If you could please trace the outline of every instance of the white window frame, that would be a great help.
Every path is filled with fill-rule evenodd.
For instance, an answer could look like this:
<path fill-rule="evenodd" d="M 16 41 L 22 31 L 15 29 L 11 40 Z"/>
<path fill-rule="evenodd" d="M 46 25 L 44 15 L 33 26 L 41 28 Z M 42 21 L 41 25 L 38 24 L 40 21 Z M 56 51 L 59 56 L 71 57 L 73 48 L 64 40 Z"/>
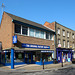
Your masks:
<path fill-rule="evenodd" d="M 57 29 L 57 34 L 60 34 L 60 28 Z"/>
<path fill-rule="evenodd" d="M 68 49 L 70 46 L 69 45 L 69 41 L 67 41 L 67 43 Z"/>
<path fill-rule="evenodd" d="M 30 28 L 28 26 L 28 35 L 29 37 Z"/>
<path fill-rule="evenodd" d="M 52 34 L 52 39 L 49 40 L 55 40 L 53 38 L 53 34 L 51 32 L 49 35 L 49 39 L 50 38 Z"/>
<path fill-rule="evenodd" d="M 61 42 L 59 38 L 58 40 L 58 44 L 61 44 Z"/>
<path fill-rule="evenodd" d="M 22 24 L 21 26 L 21 36 L 22 34 Z"/>
<path fill-rule="evenodd" d="M 74 34 L 72 34 L 72 38 L 74 39 Z"/>
<path fill-rule="evenodd" d="M 73 49 L 74 47 L 74 41 L 73 43 Z"/>
<path fill-rule="evenodd" d="M 65 36 L 65 30 L 63 30 L 63 36 Z"/>
<path fill-rule="evenodd" d="M 69 37 L 69 32 L 67 32 L 67 37 Z"/>
<path fill-rule="evenodd" d="M 44 32 L 44 39 L 46 39 L 46 32 Z"/>

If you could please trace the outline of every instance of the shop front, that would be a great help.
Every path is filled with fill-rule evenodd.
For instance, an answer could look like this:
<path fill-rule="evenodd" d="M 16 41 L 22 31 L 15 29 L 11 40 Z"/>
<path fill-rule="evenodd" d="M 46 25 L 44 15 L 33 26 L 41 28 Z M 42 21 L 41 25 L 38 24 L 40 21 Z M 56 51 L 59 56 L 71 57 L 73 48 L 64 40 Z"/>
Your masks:
<path fill-rule="evenodd" d="M 13 56 L 14 57 L 13 60 L 14 60 L 14 65 L 19 65 L 19 64 L 38 64 L 38 65 L 42 65 L 44 61 L 44 64 L 52 64 L 53 63 L 53 58 L 54 58 L 54 51 L 53 50 L 50 50 L 50 46 L 44 46 L 44 45 L 32 45 L 32 44 L 24 44 L 22 45 L 23 48 L 18 48 L 18 49 L 17 48 L 13 48 L 14 52 Z M 7 66 L 11 65 L 11 62 L 12 61 L 11 58 L 12 58 L 12 52 L 11 52 L 11 49 L 8 50 L 5 50 L 1 52 L 1 63 Z M 37 47 L 37 48 L 33 48 L 33 47 Z M 40 48 L 39 47 L 40 47 Z M 39 48 L 39 49 L 38 48 Z"/>
<path fill-rule="evenodd" d="M 57 53 L 57 58 L 58 62 L 62 62 L 63 59 L 63 62 L 68 62 L 72 61 L 72 49 L 59 48 L 56 49 Z"/>

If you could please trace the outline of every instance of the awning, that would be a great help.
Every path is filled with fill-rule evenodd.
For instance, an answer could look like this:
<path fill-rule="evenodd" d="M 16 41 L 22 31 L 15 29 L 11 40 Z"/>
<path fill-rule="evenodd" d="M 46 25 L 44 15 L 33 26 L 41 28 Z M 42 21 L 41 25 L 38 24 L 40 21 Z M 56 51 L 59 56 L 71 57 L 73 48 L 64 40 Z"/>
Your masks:
<path fill-rule="evenodd" d="M 45 50 L 49 51 L 47 50 L 54 50 L 52 49 L 43 49 L 31 48 L 23 48 L 15 47 L 11 47 L 15 50 L 19 50 L 30 51 L 36 51 Z M 11 50 L 11 48 L 7 48 L 9 49 L 3 49 L 6 50 Z"/>

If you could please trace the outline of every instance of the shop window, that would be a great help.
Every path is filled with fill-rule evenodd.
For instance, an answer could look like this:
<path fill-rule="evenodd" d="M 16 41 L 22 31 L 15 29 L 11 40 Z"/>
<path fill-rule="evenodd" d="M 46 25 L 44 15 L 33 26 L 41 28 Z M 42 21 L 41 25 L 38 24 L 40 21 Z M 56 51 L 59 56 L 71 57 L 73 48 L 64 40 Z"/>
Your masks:
<path fill-rule="evenodd" d="M 24 62 L 24 53 L 18 52 L 17 54 L 17 51 L 14 55 L 14 62 Z"/>
<path fill-rule="evenodd" d="M 28 35 L 28 27 L 24 26 L 22 26 L 22 34 L 27 35 Z"/>
<path fill-rule="evenodd" d="M 34 29 L 30 28 L 29 36 L 35 37 L 34 36 Z"/>
<path fill-rule="evenodd" d="M 46 32 L 46 39 L 49 39 L 49 34 L 50 33 Z"/>
<path fill-rule="evenodd" d="M 15 25 L 15 33 L 17 33 L 21 34 L 21 25 Z"/>
<path fill-rule="evenodd" d="M 1 62 L 4 63 L 5 63 L 5 52 L 2 52 L 1 55 Z"/>
<path fill-rule="evenodd" d="M 53 54 L 51 53 L 42 53 L 42 59 L 46 62 L 53 61 Z"/>
<path fill-rule="evenodd" d="M 36 62 L 41 62 L 39 61 L 43 58 L 41 58 L 41 54 L 39 53 L 37 53 L 35 59 Z"/>
<path fill-rule="evenodd" d="M 6 63 L 11 63 L 10 54 L 8 51 L 6 54 Z"/>

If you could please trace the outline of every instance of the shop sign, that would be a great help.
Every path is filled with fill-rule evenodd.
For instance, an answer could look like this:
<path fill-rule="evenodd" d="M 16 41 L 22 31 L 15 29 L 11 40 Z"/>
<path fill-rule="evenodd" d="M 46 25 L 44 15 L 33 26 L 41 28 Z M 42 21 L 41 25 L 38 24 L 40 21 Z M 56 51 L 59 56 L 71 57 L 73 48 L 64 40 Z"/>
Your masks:
<path fill-rule="evenodd" d="M 17 35 L 13 36 L 13 44 L 16 43 L 17 43 Z"/>
<path fill-rule="evenodd" d="M 46 51 L 48 50 L 44 51 L 43 50 L 40 52 L 51 52 L 52 53 L 54 51 Z"/>
<path fill-rule="evenodd" d="M 33 48 L 44 49 L 50 49 L 50 46 L 41 45 L 31 44 L 24 44 L 23 42 L 22 47 L 25 48 Z"/>

